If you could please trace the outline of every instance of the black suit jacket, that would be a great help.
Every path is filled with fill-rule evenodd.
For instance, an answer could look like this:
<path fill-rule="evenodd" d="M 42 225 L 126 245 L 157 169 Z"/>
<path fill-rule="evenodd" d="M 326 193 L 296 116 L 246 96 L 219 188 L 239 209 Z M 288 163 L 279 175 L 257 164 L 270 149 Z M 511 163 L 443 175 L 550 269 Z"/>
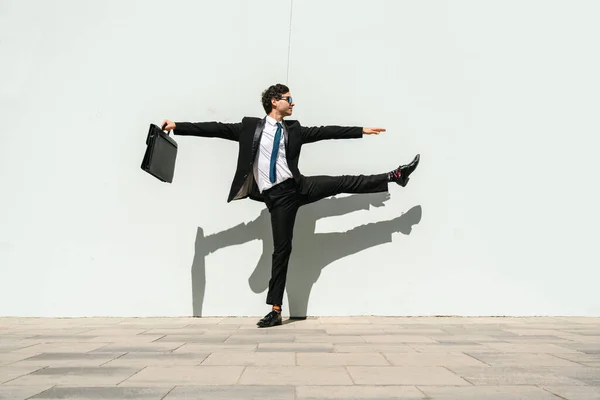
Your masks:
<path fill-rule="evenodd" d="M 266 118 L 244 117 L 241 123 L 202 122 L 197 123 L 183 122 L 176 122 L 176 127 L 173 132 L 176 135 L 198 136 L 205 137 L 216 137 L 239 142 L 239 149 L 237 167 L 231 186 L 227 202 L 248 197 L 257 201 L 263 201 L 263 197 L 259 191 L 253 175 L 253 167 L 263 130 L 266 122 Z M 362 127 L 327 126 L 315 127 L 302 127 L 298 121 L 288 121 L 284 120 L 283 127 L 287 162 L 295 180 L 300 183 L 303 178 L 298 168 L 298 162 L 302 144 L 309 143 L 327 139 L 346 139 L 362 137 Z"/>

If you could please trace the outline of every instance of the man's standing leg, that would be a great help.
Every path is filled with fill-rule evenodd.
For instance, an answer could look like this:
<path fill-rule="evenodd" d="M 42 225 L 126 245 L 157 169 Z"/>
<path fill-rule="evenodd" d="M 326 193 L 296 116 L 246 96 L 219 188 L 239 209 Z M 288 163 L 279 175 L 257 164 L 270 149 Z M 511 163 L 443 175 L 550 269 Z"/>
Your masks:
<path fill-rule="evenodd" d="M 282 306 L 289 261 L 292 250 L 293 233 L 296 215 L 299 207 L 299 203 L 296 190 L 296 184 L 292 179 L 274 187 L 265 193 L 265 202 L 270 212 L 274 247 L 272 258 L 272 269 L 266 303 L 273 306 L 273 310 L 257 323 L 258 327 L 265 327 L 281 325 L 281 306 Z"/>

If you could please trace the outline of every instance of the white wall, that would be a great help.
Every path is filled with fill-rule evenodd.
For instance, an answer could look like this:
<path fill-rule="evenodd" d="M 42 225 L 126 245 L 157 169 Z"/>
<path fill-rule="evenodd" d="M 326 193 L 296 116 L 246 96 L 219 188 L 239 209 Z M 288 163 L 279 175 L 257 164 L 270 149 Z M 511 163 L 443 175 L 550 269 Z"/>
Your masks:
<path fill-rule="evenodd" d="M 148 125 L 164 119 L 238 121 L 245 115 L 263 116 L 259 93 L 273 82 L 289 83 L 296 102 L 295 117 L 305 125 L 331 124 L 387 127 L 385 134 L 360 140 L 322 142 L 305 146 L 300 167 L 304 174 L 383 173 L 421 153 L 422 162 L 407 188 L 391 187 L 389 199 L 364 195 L 329 200 L 304 208 L 299 214 L 284 311 L 314 315 L 600 315 L 598 237 L 599 222 L 597 178 L 599 163 L 600 56 L 597 50 L 599 2 L 591 1 L 453 1 L 413 2 L 392 0 L 130 1 L 43 1 L 1 0 L 0 5 L 0 185 L 0 316 L 99 316 L 262 315 L 268 311 L 265 301 L 271 246 L 268 215 L 263 205 L 249 200 L 225 203 L 237 156 L 237 144 L 213 139 L 175 137 L 180 146 L 174 183 L 161 183 L 139 169 Z M 368 206 L 384 200 L 385 207 Z"/>

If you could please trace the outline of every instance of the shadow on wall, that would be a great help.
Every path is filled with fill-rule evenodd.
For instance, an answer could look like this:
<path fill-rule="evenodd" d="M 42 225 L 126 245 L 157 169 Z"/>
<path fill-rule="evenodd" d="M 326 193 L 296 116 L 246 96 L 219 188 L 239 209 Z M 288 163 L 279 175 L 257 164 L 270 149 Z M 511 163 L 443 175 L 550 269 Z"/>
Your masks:
<path fill-rule="evenodd" d="M 355 211 L 367 209 L 371 206 L 380 207 L 389 199 L 389 193 L 377 193 L 375 194 L 362 194 L 339 198 L 333 197 L 301 207 L 297 216 L 294 231 L 293 249 L 289 264 L 286 284 L 288 309 L 292 318 L 301 318 L 306 316 L 310 293 L 323 268 L 337 260 L 381 244 L 391 242 L 392 233 L 399 232 L 406 235 L 410 234 L 412 227 L 420 222 L 423 210 L 420 205 L 412 207 L 409 211 L 391 220 L 371 223 L 354 228 L 346 232 L 315 233 L 316 223 L 321 218 L 343 215 Z M 195 254 L 192 266 L 193 316 L 202 316 L 202 310 L 206 285 L 206 257 L 217 250 L 258 239 L 262 241 L 263 249 L 262 255 L 248 281 L 251 289 L 255 294 L 267 291 L 270 275 L 273 244 L 269 211 L 265 208 L 255 220 L 248 223 L 243 223 L 221 232 L 205 236 L 201 227 L 198 228 L 195 244 Z"/>

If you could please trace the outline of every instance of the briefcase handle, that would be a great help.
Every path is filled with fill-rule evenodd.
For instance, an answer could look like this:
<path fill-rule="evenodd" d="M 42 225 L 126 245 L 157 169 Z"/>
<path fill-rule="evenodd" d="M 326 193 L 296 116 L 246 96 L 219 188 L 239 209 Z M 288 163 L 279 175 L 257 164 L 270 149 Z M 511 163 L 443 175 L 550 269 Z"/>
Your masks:
<path fill-rule="evenodd" d="M 167 122 L 166 124 L 165 122 L 161 128 L 162 131 L 164 131 L 166 126 L 167 126 Z M 169 135 L 169 132 L 171 131 L 167 131 L 166 134 Z"/>

